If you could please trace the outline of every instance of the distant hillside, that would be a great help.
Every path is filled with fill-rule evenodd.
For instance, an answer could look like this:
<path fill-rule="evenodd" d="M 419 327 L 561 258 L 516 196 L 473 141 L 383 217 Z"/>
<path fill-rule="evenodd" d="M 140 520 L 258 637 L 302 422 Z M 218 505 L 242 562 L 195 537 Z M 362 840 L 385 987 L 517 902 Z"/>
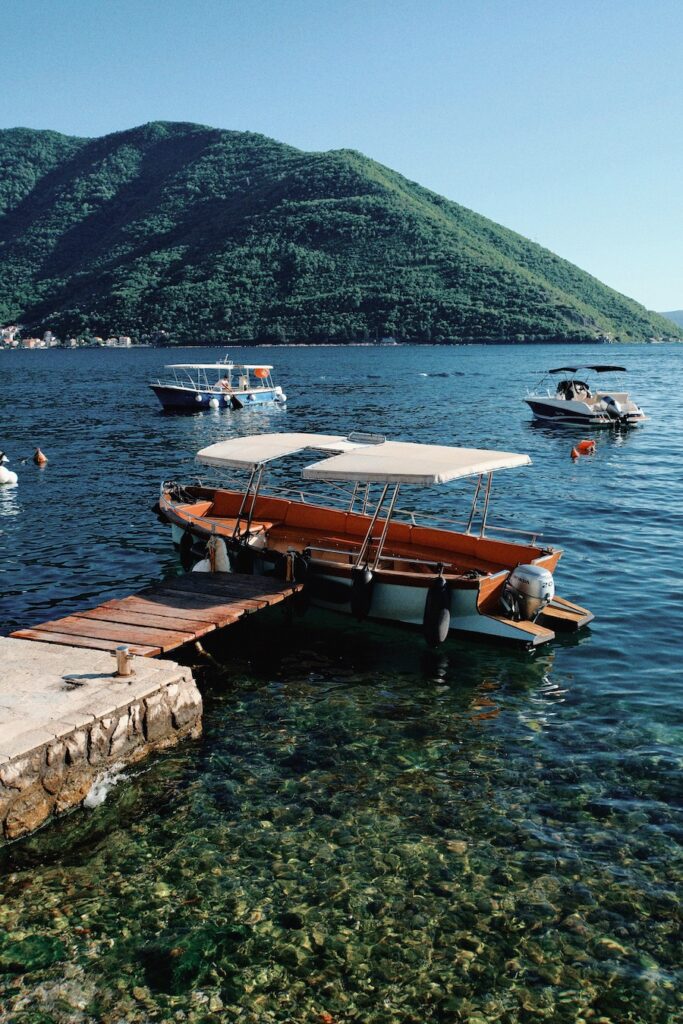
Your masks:
<path fill-rule="evenodd" d="M 683 335 L 678 328 L 536 244 L 434 193 L 355 152 L 306 153 L 256 134 L 217 130 L 192 124 L 159 122 L 96 139 L 69 138 L 53 132 L 15 129 L 0 132 L 0 323 L 19 322 L 32 329 L 142 335 L 165 331 L 173 341 L 365 340 L 389 335 L 409 341 L 581 341 L 606 336 L 623 341 Z"/>
<path fill-rule="evenodd" d="M 675 323 L 681 327 L 683 327 L 683 310 L 675 310 L 677 311 L 664 312 L 659 315 Z"/>

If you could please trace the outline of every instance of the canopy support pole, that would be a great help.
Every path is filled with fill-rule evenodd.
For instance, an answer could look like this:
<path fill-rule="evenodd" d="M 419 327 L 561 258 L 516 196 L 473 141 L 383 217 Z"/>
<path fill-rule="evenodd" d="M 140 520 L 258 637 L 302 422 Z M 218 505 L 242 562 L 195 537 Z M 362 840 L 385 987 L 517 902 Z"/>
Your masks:
<path fill-rule="evenodd" d="M 379 541 L 376 555 L 372 566 L 373 570 L 377 568 L 382 552 L 387 534 L 391 518 L 393 514 L 400 487 L 397 482 L 390 503 L 382 533 Z"/>
<path fill-rule="evenodd" d="M 385 500 L 389 488 L 389 484 L 385 484 L 369 526 L 368 530 L 360 548 L 355 565 L 356 568 L 360 567 L 368 552 L 372 539 L 372 534 L 382 506 Z"/>
<path fill-rule="evenodd" d="M 492 473 L 488 473 L 487 480 L 481 527 L 479 536 L 480 538 L 484 536 L 488 511 L 490 495 L 492 484 Z"/>
<path fill-rule="evenodd" d="M 252 468 L 237 516 L 232 535 L 232 540 L 238 540 L 240 533 L 240 522 L 244 514 L 248 497 L 249 496 L 253 480 L 258 470 L 263 470 L 263 465 L 254 465 Z"/>
<path fill-rule="evenodd" d="M 474 495 L 466 532 L 469 534 L 471 531 L 475 515 L 480 491 L 482 483 L 483 476 L 480 472 L 478 479 Z"/>
<path fill-rule="evenodd" d="M 256 481 L 250 507 L 247 518 L 247 522 L 245 531 L 245 535 L 248 536 L 250 530 L 254 512 L 255 504 L 260 488 L 265 468 L 264 464 L 260 465 Z"/>

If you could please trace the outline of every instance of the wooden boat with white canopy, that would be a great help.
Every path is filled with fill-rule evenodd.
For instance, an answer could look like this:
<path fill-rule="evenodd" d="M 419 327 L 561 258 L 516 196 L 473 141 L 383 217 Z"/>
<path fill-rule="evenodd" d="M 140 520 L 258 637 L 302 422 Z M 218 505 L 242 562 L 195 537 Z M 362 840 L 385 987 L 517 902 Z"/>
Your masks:
<path fill-rule="evenodd" d="M 247 483 L 238 488 L 163 483 L 158 508 L 160 519 L 171 524 L 186 570 L 220 540 L 225 542 L 231 570 L 274 574 L 303 581 L 313 603 L 357 616 L 421 626 L 430 644 L 440 643 L 452 629 L 536 646 L 553 638 L 555 629 L 579 629 L 593 618 L 589 611 L 555 596 L 553 574 L 562 551 L 539 543 L 537 535 L 487 525 L 493 472 L 530 465 L 529 456 L 514 453 L 385 440 L 377 435 L 355 433 L 345 436 L 298 433 L 279 433 L 239 437 L 214 444 L 198 452 L 198 462 L 216 469 L 247 472 Z M 474 477 L 474 495 L 467 519 L 461 524 L 434 525 L 434 518 L 398 507 L 400 487 L 433 487 L 466 477 Z M 311 484 L 312 494 L 272 485 L 282 473 L 280 459 L 299 461 L 306 459 L 300 474 Z M 263 488 L 267 470 L 271 486 Z"/>

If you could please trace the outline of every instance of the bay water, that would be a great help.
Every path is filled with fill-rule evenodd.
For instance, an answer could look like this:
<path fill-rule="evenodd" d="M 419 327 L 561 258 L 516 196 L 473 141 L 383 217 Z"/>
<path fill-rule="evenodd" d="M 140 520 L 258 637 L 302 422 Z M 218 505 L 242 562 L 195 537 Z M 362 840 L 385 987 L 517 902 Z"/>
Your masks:
<path fill-rule="evenodd" d="M 79 1021 L 448 1022 L 588 1021 L 669 1024 L 682 1019 L 680 911 L 683 735 L 683 476 L 682 347 L 681 346 L 301 347 L 231 349 L 232 358 L 271 363 L 289 399 L 285 408 L 165 416 L 145 383 L 168 362 L 210 362 L 226 353 L 198 348 L 0 352 L 0 443 L 20 477 L 18 488 L 0 488 L 0 633 L 69 613 L 180 571 L 169 533 L 151 513 L 161 479 L 197 477 L 196 450 L 221 438 L 263 431 L 381 432 L 392 438 L 528 452 L 533 466 L 495 476 L 490 520 L 535 530 L 565 551 L 556 574 L 557 591 L 596 614 L 590 628 L 529 653 L 461 638 L 429 651 L 419 633 L 313 612 L 300 617 L 274 609 L 178 656 L 192 665 L 205 697 L 205 736 L 123 773 L 99 807 L 74 812 L 29 838 L 0 849 L 0 1021 Z M 624 361 L 629 389 L 652 419 L 629 432 L 535 425 L 521 397 L 548 367 Z M 424 508 L 459 516 L 472 489 L 458 484 L 419 494 Z M 571 461 L 574 443 L 596 438 L 596 455 Z M 38 444 L 50 458 L 44 470 L 27 461 Z"/>

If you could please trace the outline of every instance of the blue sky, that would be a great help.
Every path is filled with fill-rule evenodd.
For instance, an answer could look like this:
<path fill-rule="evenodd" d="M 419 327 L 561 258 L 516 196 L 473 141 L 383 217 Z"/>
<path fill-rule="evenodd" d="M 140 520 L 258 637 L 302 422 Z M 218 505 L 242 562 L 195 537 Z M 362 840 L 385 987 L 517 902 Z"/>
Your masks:
<path fill-rule="evenodd" d="M 192 121 L 223 128 L 257 131 L 308 151 L 354 148 L 430 188 L 537 241 L 653 310 L 683 309 L 683 130 L 683 0 L 238 0 L 3 0 L 0 14 L 5 69 L 0 94 L 0 127 L 27 126 L 92 137 L 157 119 Z"/>

